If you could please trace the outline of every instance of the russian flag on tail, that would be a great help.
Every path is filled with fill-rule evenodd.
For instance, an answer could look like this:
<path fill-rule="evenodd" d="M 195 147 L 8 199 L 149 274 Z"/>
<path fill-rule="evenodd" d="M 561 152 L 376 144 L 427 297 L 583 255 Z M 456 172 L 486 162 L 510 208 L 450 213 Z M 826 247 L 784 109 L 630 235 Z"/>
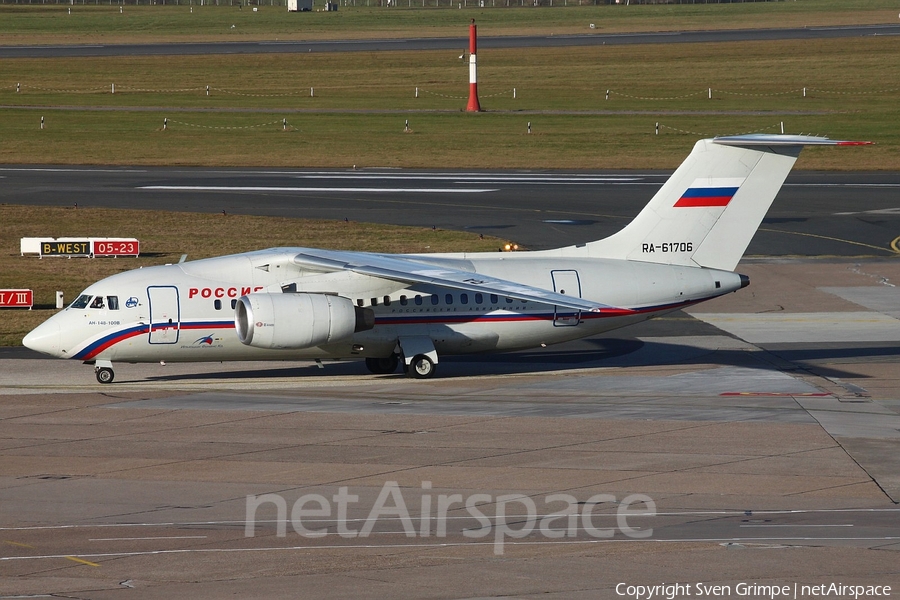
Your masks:
<path fill-rule="evenodd" d="M 726 207 L 743 183 L 743 179 L 710 179 L 697 180 L 685 191 L 675 203 L 673 207 Z"/>

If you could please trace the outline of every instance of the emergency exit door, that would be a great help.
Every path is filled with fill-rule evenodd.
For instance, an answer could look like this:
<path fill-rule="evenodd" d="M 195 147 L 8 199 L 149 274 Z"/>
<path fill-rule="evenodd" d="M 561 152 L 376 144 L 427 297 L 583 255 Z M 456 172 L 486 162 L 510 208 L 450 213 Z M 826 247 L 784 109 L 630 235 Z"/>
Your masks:
<path fill-rule="evenodd" d="M 581 289 L 580 280 L 577 271 L 573 270 L 555 270 L 551 272 L 554 291 L 561 294 L 574 297 L 581 298 Z M 580 322 L 580 311 L 566 307 L 554 306 L 554 326 L 577 326 Z"/>
<path fill-rule="evenodd" d="M 178 342 L 180 330 L 180 314 L 178 289 L 174 286 L 151 286 L 147 288 L 149 300 L 150 328 L 149 344 L 174 344 Z"/>

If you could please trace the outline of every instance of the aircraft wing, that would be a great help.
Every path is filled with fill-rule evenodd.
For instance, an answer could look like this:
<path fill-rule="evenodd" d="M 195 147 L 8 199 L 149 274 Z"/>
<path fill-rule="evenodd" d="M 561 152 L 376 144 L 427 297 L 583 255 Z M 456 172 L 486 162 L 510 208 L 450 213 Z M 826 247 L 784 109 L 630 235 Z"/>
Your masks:
<path fill-rule="evenodd" d="M 585 311 L 599 312 L 604 309 L 616 309 L 614 307 L 515 282 L 447 266 L 414 259 L 410 257 L 357 252 L 305 249 L 293 257 L 293 262 L 298 266 L 327 271 L 347 271 L 409 284 L 429 284 L 469 291 L 513 297 L 518 299 Z"/>

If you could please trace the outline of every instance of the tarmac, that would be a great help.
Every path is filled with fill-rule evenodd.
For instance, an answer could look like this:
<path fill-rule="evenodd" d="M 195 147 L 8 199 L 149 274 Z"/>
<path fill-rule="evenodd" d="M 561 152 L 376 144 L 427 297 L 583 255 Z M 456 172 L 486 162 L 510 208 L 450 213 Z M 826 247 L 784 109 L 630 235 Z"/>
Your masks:
<path fill-rule="evenodd" d="M 89 366 L 33 357 L 23 352 L 5 353 L 0 378 L 0 597 L 155 598 L 189 597 L 596 598 L 647 597 L 627 587 L 684 584 L 672 597 L 718 597 L 706 586 L 721 585 L 733 596 L 774 598 L 771 586 L 784 584 L 795 597 L 820 597 L 803 585 L 900 586 L 900 264 L 894 260 L 747 260 L 737 269 L 751 278 L 750 288 L 646 324 L 575 343 L 515 354 L 442 358 L 437 380 L 369 375 L 360 363 L 264 363 L 116 365 L 116 384 L 99 386 Z"/>

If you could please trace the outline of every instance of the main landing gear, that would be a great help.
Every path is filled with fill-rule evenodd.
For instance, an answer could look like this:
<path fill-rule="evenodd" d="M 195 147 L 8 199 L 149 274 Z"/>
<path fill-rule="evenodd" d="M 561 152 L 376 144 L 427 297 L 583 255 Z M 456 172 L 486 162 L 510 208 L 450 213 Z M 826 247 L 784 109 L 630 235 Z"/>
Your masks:
<path fill-rule="evenodd" d="M 428 356 L 424 354 L 418 354 L 409 362 L 408 366 L 407 375 L 416 378 L 425 379 L 434 376 L 436 369 L 435 362 Z"/>
<path fill-rule="evenodd" d="M 390 357 L 380 358 L 367 358 L 365 362 L 369 371 L 375 374 L 389 374 L 394 372 L 402 360 L 403 370 L 406 375 L 413 378 L 426 379 L 434 376 L 438 361 L 438 356 L 431 338 L 424 336 L 399 337 L 396 350 Z"/>
<path fill-rule="evenodd" d="M 391 354 L 391 356 L 384 358 L 366 358 L 365 361 L 366 366 L 371 373 L 376 374 L 390 374 L 396 371 L 399 362 L 399 358 L 397 354 Z"/>

